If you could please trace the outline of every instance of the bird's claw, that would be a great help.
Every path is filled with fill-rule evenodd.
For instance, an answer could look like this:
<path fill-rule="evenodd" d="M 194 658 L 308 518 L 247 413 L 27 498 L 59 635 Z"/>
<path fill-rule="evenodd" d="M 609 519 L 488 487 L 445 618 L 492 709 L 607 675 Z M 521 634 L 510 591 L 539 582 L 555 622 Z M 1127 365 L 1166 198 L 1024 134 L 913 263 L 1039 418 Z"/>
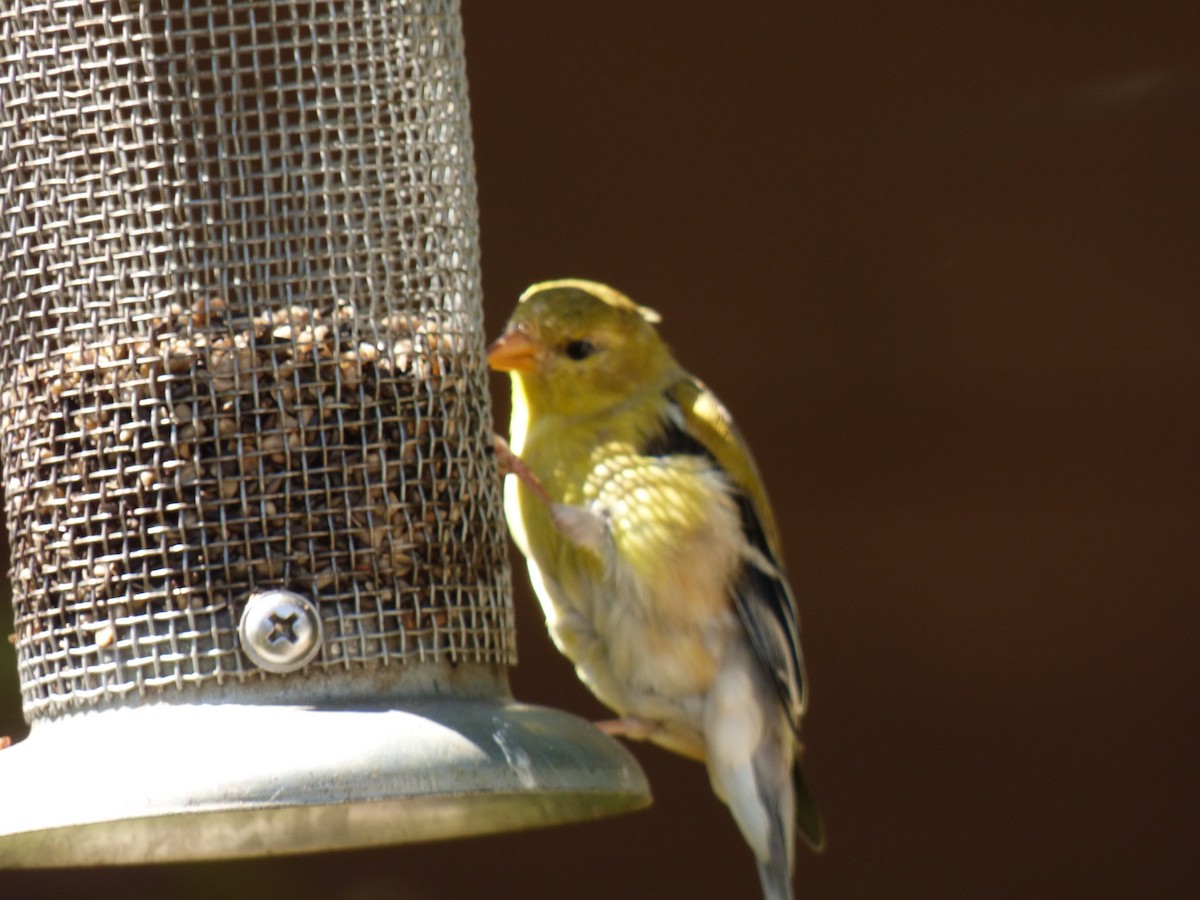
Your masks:
<path fill-rule="evenodd" d="M 587 548 L 598 553 L 602 551 L 607 543 L 609 532 L 609 522 L 605 515 L 588 507 L 556 503 L 552 503 L 550 507 L 551 520 L 558 531 L 575 545 Z"/>
<path fill-rule="evenodd" d="M 607 531 L 607 521 L 605 517 L 585 507 L 562 504 L 555 501 L 538 478 L 513 451 L 504 438 L 493 434 L 493 450 L 501 477 L 512 475 L 518 478 L 548 509 L 555 527 L 567 538 L 576 544 L 598 550 L 602 547 Z"/>
<path fill-rule="evenodd" d="M 515 476 L 531 490 L 538 498 L 549 506 L 553 506 L 553 501 L 546 490 L 537 477 L 512 450 L 507 441 L 498 434 L 493 434 L 493 450 L 501 478 L 511 475 Z"/>
<path fill-rule="evenodd" d="M 651 738 L 661 730 L 661 726 L 651 721 L 635 717 L 627 716 L 621 718 L 596 722 L 595 727 L 602 732 L 611 736 L 620 736 L 635 740 L 645 740 Z"/>

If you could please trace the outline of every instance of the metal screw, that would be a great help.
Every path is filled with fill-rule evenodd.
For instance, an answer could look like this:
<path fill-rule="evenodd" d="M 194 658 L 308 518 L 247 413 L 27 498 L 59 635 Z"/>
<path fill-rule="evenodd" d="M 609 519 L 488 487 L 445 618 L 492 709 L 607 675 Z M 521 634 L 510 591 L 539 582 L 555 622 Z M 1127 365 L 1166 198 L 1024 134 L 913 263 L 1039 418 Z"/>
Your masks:
<path fill-rule="evenodd" d="M 303 667 L 317 655 L 322 641 L 322 626 L 316 607 L 310 600 L 294 592 L 277 589 L 253 595 L 247 601 L 239 625 L 242 648 L 250 659 L 260 668 L 277 673 L 288 673 Z"/>

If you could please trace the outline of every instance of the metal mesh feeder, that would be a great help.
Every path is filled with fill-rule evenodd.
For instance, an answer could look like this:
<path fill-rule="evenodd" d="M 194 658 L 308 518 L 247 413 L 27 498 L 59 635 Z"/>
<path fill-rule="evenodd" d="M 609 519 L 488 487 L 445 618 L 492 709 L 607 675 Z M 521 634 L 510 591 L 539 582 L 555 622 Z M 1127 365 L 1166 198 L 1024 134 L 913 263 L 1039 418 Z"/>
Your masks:
<path fill-rule="evenodd" d="M 19 673 L 30 738 L 0 753 L 0 866 L 52 866 L 277 854 L 479 833 L 586 818 L 645 805 L 648 786 L 626 750 L 573 716 L 512 701 L 505 676 L 515 657 L 511 601 L 485 379 L 474 182 L 460 23 L 452 0 L 174 3 L 0 1 L 0 415 Z"/>

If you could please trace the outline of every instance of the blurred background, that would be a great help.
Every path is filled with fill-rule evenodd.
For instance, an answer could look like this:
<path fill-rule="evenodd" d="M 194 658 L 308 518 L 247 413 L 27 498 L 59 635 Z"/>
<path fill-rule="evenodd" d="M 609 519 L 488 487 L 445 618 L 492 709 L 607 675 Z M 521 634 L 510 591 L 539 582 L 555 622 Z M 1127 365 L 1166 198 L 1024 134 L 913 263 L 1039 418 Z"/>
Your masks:
<path fill-rule="evenodd" d="M 722 4 L 463 0 L 478 172 L 487 330 L 495 335 L 528 282 L 567 275 L 604 279 L 663 313 L 666 339 L 731 407 L 755 448 L 776 504 L 801 612 L 813 699 L 805 730 L 809 774 L 827 819 L 827 853 L 797 852 L 798 897 L 1199 897 L 1200 527 L 1200 371 L 1200 31 L 1195 4 L 867 2 Z M 353 900 L 509 897 L 633 898 L 758 896 L 753 863 L 700 766 L 636 744 L 657 797 L 653 809 L 603 822 L 459 842 L 254 862 L 0 874 L 0 897 L 207 897 Z M 511 679 L 519 699 L 604 716 L 551 646 L 515 554 L 521 664 Z M 0 640 L 0 734 L 22 734 L 12 647 Z M 507 384 L 495 380 L 497 422 L 507 420 Z"/>

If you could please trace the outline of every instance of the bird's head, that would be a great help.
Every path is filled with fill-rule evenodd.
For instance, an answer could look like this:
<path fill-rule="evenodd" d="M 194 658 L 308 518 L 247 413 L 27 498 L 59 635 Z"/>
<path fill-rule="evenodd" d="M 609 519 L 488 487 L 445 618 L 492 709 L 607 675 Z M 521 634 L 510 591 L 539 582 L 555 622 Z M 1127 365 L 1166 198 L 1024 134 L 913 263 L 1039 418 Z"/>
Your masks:
<path fill-rule="evenodd" d="M 503 334 L 488 349 L 488 363 L 493 370 L 508 372 L 514 381 L 514 396 L 522 399 L 532 415 L 582 416 L 610 410 L 641 390 L 657 388 L 677 367 L 654 327 L 659 315 L 604 284 L 580 280 L 561 280 L 535 284 L 523 294 Z"/>

